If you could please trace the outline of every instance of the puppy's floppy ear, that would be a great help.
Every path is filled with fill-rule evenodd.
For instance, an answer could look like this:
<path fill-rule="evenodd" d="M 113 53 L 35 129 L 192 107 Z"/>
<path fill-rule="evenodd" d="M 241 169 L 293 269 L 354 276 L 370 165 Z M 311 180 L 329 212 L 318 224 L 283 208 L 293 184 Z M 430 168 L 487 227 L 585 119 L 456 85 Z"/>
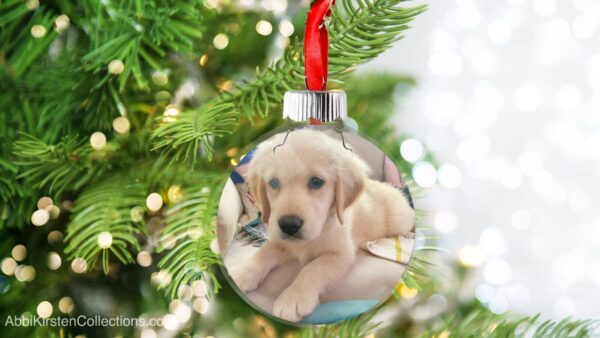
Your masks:
<path fill-rule="evenodd" d="M 270 204 L 267 196 L 266 189 L 266 182 L 257 174 L 252 172 L 248 174 L 247 178 L 251 188 L 251 193 L 255 200 L 257 208 L 261 211 L 261 216 L 264 223 L 268 223 L 271 211 Z"/>
<path fill-rule="evenodd" d="M 344 223 L 343 216 L 344 210 L 350 206 L 360 195 L 363 191 L 366 177 L 365 172 L 365 165 L 359 159 L 352 157 L 347 157 L 342 159 L 341 165 L 337 170 L 337 178 L 335 192 L 335 205 L 338 218 L 342 224 Z"/>

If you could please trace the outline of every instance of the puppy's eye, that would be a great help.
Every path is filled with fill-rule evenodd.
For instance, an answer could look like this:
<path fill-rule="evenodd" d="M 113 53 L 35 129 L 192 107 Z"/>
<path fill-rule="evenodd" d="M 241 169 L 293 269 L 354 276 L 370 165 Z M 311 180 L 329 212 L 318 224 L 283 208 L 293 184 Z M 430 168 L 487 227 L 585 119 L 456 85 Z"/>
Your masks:
<path fill-rule="evenodd" d="M 314 189 L 318 189 L 322 187 L 324 185 L 325 181 L 318 177 L 315 176 L 311 177 L 308 184 L 309 188 Z"/>
<path fill-rule="evenodd" d="M 280 187 L 280 182 L 278 178 L 271 178 L 268 183 L 271 188 L 275 189 L 279 189 Z"/>

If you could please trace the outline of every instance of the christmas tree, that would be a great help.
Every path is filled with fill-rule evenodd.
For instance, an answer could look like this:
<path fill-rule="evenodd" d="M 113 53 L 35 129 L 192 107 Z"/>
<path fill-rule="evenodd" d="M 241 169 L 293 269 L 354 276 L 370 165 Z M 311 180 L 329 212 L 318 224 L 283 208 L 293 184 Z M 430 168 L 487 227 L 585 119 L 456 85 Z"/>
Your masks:
<path fill-rule="evenodd" d="M 587 336 L 596 322 L 585 321 L 541 322 L 537 317 L 523 318 L 492 315 L 477 301 L 460 293 L 469 275 L 470 267 L 456 263 L 436 274 L 442 263 L 433 256 L 435 241 L 423 226 L 419 231 L 422 244 L 395 296 L 376 311 L 336 325 L 299 329 L 266 318 L 238 298 L 222 277 L 215 240 L 215 212 L 223 182 L 246 148 L 254 139 L 281 124 L 281 104 L 285 91 L 304 88 L 302 34 L 308 2 L 240 0 L 80 1 L 7 0 L 0 2 L 0 229 L 0 318 L 4 336 L 76 337 L 237 336 L 241 337 L 318 336 L 362 337 L 373 334 L 386 337 L 411 336 L 512 336 L 531 332 L 543 337 L 553 333 Z M 426 8 L 397 0 L 338 0 L 328 25 L 330 36 L 330 82 L 348 93 L 350 114 L 363 134 L 377 142 L 407 175 L 412 165 L 401 158 L 398 145 L 404 137 L 388 125 L 395 103 L 415 82 L 410 77 L 394 74 L 351 74 L 355 67 L 376 57 L 403 36 L 410 22 Z M 55 325 L 7 326 L 6 318 L 29 318 L 34 314 L 42 318 L 93 316 L 163 320 L 161 325 Z"/>

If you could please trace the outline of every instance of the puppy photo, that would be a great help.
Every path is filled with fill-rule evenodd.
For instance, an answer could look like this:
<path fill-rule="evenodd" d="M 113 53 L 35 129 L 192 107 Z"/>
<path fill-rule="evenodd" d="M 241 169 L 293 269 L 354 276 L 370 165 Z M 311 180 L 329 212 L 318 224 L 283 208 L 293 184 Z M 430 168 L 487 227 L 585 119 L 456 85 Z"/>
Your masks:
<path fill-rule="evenodd" d="M 254 204 L 260 213 L 258 223 L 263 224 L 267 238 L 251 256 L 230 267 L 225 264 L 229 274 L 238 288 L 246 294 L 258 289 L 272 271 L 285 264 L 296 264 L 295 276 L 289 278 L 278 295 L 274 295 L 268 311 L 276 317 L 293 322 L 298 322 L 311 313 L 323 302 L 325 294 L 338 292 L 337 287 L 348 283 L 346 276 L 360 264 L 358 253 L 374 247 L 378 242 L 384 244 L 384 239 L 396 239 L 397 245 L 399 236 L 408 240 L 414 239 L 415 214 L 409 198 L 398 188 L 371 178 L 371 168 L 344 139 L 331 132 L 312 129 L 301 129 L 276 135 L 259 144 L 253 154 L 244 177 L 249 185 Z M 339 296 L 337 300 L 365 298 L 349 289 L 348 296 Z M 409 255 L 412 251 L 412 241 L 402 249 Z M 379 267 L 372 270 L 374 274 L 386 273 Z M 377 288 L 372 282 L 362 288 Z M 394 281 L 398 281 L 400 275 L 393 275 Z M 399 254 L 401 248 L 396 246 L 395 253 Z M 378 250 L 371 250 L 376 256 Z"/>

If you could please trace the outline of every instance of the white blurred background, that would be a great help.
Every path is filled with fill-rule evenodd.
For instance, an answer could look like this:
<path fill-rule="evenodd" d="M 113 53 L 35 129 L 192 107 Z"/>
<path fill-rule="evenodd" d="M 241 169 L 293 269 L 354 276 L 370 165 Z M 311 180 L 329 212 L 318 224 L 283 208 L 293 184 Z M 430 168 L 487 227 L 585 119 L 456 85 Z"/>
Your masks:
<path fill-rule="evenodd" d="M 432 0 L 411 3 L 429 3 L 430 9 L 416 19 L 404 40 L 361 70 L 388 70 L 413 75 L 418 81 L 418 86 L 398 107 L 397 129 L 415 136 L 401 146 L 403 156 L 415 163 L 414 172 L 417 183 L 425 188 L 424 198 L 417 202 L 419 207 L 430 211 L 424 223 L 434 225 L 441 238 L 441 246 L 465 264 L 480 267 L 473 292 L 496 313 L 511 311 L 531 315 L 539 312 L 548 317 L 561 318 L 572 315 L 578 318 L 600 317 L 600 219 L 598 210 L 600 199 L 600 26 L 600 0 Z M 428 163 L 421 162 L 423 145 L 435 154 L 441 166 L 438 171 Z"/>

